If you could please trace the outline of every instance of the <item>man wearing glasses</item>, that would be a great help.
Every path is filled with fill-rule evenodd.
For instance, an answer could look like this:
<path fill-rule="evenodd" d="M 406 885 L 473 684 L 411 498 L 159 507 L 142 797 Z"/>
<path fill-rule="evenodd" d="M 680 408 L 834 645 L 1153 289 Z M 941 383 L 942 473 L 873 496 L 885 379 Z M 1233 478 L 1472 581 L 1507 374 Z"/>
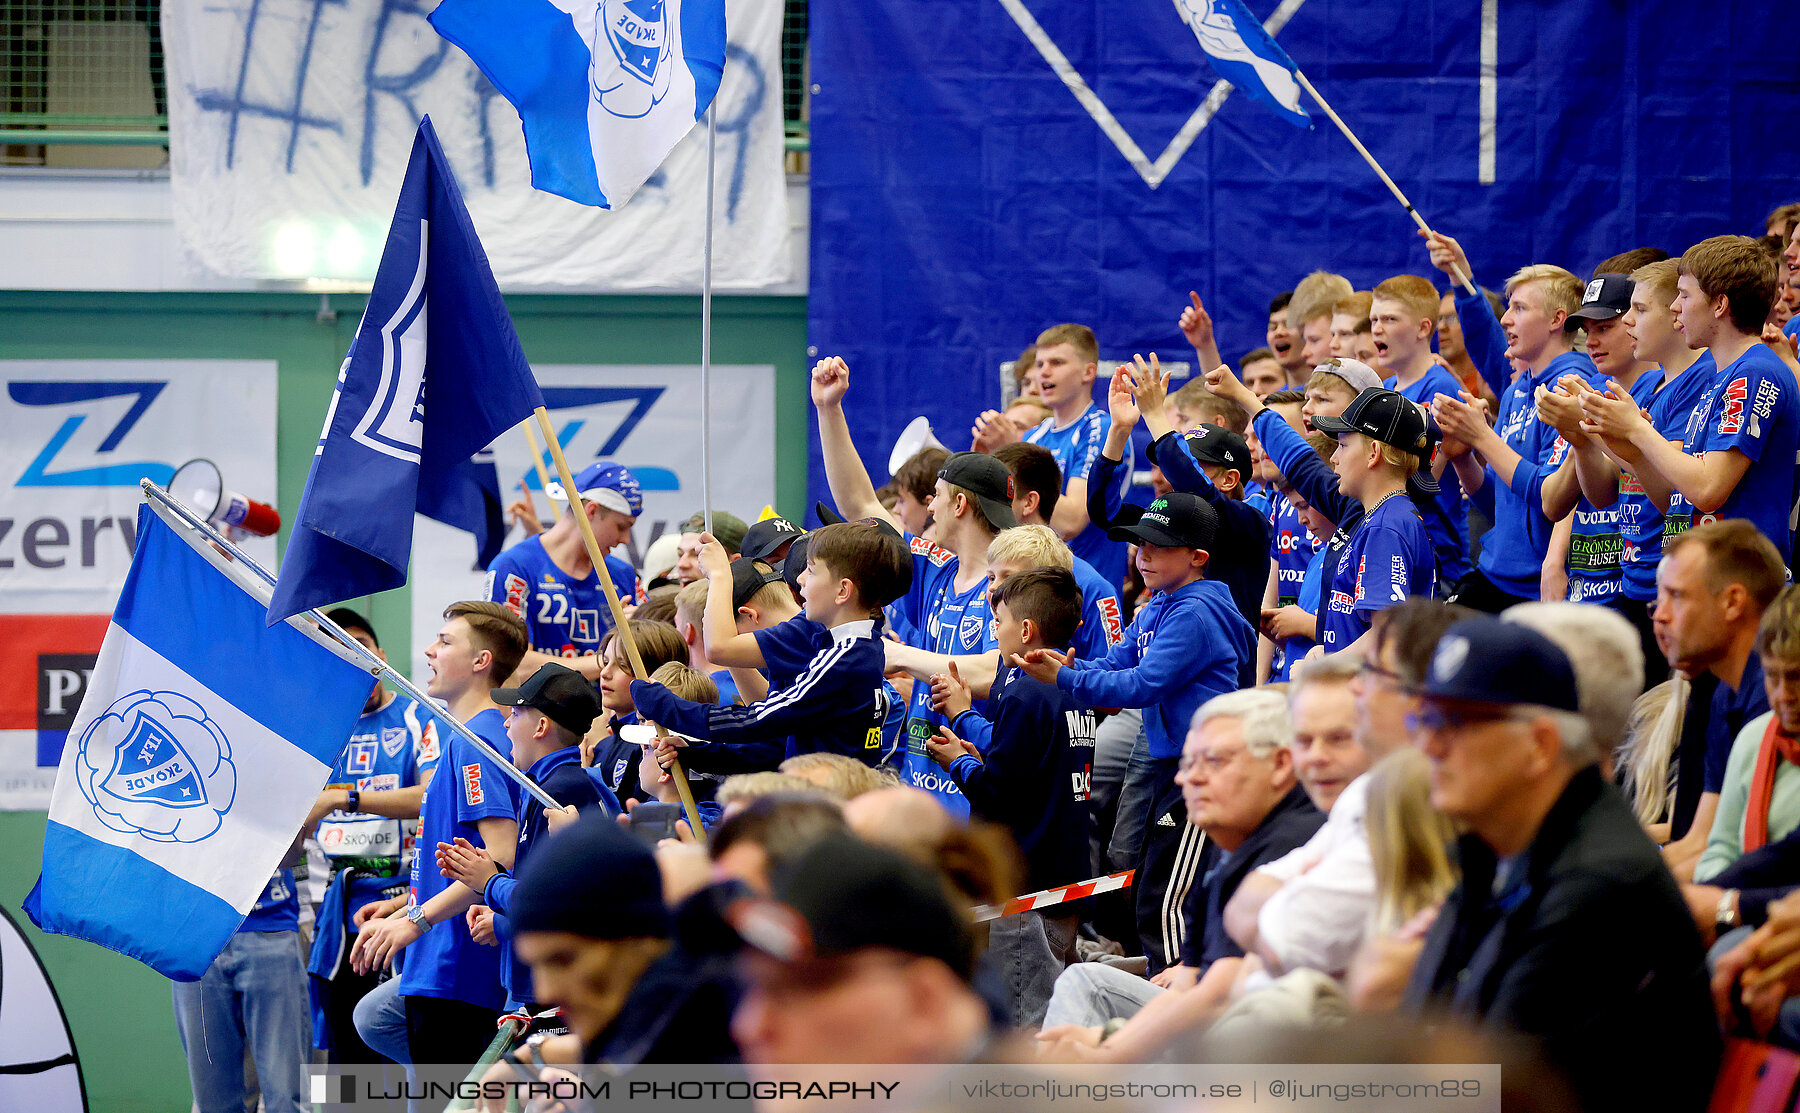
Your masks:
<path fill-rule="evenodd" d="M 1466 829 L 1458 850 L 1463 875 L 1427 935 L 1406 995 L 1412 1012 L 1450 1015 L 1539 1038 L 1549 1059 L 1566 1071 L 1583 1108 L 1595 1110 L 1700 1110 L 1707 1102 L 1720 1052 L 1700 938 L 1679 890 L 1624 799 L 1601 778 L 1594 732 L 1581 711 L 1575 664 L 1554 641 L 1518 623 L 1484 616 L 1458 621 L 1440 639 L 1411 725 L 1431 766 L 1431 803 Z M 1654 1070 L 1619 1069 L 1632 1062 L 1656 1065 Z"/>

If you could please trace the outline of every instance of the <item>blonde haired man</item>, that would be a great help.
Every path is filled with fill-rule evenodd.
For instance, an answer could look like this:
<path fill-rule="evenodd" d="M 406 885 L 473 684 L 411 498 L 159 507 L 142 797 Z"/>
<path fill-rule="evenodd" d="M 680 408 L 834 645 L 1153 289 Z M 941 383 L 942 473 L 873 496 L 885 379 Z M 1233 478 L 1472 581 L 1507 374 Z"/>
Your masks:
<path fill-rule="evenodd" d="M 1351 295 L 1354 291 L 1349 281 L 1342 276 L 1321 270 L 1311 273 L 1298 284 L 1289 303 L 1287 316 L 1289 328 L 1300 334 L 1302 342 L 1302 363 L 1309 371 L 1331 357 L 1331 320 L 1334 308 L 1338 301 Z"/>
<path fill-rule="evenodd" d="M 1538 419 L 1534 397 L 1539 388 L 1555 385 L 1565 374 L 1588 380 L 1595 370 L 1588 356 L 1572 351 L 1572 336 L 1563 329 L 1567 318 L 1580 306 L 1583 284 L 1573 273 L 1555 265 L 1535 264 L 1520 269 L 1507 283 L 1508 308 L 1501 321 L 1507 340 L 1506 356 L 1523 364 L 1524 370 L 1502 391 L 1495 425 L 1490 428 L 1474 397 L 1465 391 L 1436 396 L 1433 407 L 1444 436 L 1444 447 L 1465 490 L 1487 510 L 1494 526 L 1483 538 L 1479 565 L 1461 581 L 1450 600 L 1491 613 L 1541 597 L 1547 560 L 1561 570 L 1565 554 L 1550 552 L 1554 523 L 1544 513 L 1543 484 L 1556 467 L 1557 433 Z"/>

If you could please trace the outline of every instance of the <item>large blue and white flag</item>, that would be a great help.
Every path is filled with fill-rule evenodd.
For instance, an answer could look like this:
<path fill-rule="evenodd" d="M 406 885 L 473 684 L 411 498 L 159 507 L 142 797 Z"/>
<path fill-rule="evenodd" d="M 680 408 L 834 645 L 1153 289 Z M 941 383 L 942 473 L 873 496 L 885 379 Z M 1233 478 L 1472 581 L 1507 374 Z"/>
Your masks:
<path fill-rule="evenodd" d="M 139 960 L 177 981 L 199 979 L 235 933 L 295 838 L 367 700 L 371 677 L 305 619 L 267 627 L 263 600 L 246 592 L 252 582 L 214 550 L 189 544 L 189 532 L 140 507 L 134 558 L 61 759 L 48 817 L 41 876 L 24 903 L 25 912 L 43 931 L 80 937 Z"/>
<path fill-rule="evenodd" d="M 476 534 L 480 567 L 496 556 L 505 531 L 492 459 L 471 460 L 543 402 L 448 163 L 427 117 L 419 127 L 384 251 L 361 323 L 342 367 L 267 615 L 270 624 L 308 609 L 400 586 L 406 581 L 415 511 Z"/>
<path fill-rule="evenodd" d="M 1301 107 L 1296 65 L 1240 0 L 1174 0 L 1175 6 L 1198 39 L 1220 77 L 1277 112 L 1291 124 L 1311 128 L 1311 116 Z"/>
<path fill-rule="evenodd" d="M 719 88 L 726 52 L 725 0 L 444 0 L 428 18 L 441 35 L 463 50 L 521 116 L 534 187 L 585 204 L 615 209 L 626 204 L 704 113 Z"/>

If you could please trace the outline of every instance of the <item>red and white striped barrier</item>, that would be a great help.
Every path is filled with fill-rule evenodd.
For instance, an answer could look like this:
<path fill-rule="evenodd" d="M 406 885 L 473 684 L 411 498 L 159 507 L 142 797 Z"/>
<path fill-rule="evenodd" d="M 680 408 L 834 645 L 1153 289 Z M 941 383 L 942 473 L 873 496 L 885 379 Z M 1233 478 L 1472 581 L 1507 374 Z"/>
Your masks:
<path fill-rule="evenodd" d="M 1094 895 L 1125 889 L 1133 883 L 1135 870 L 1129 870 L 1077 883 L 1021 896 L 1008 901 L 1003 905 L 977 905 L 973 910 L 974 921 L 979 923 L 1027 911 L 1039 910 Z"/>

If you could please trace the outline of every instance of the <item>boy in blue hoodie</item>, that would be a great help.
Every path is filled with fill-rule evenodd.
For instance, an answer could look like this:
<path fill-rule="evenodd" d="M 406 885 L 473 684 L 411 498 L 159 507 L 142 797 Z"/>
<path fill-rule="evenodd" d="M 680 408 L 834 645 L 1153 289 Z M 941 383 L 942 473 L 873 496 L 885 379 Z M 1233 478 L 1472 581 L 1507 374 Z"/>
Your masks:
<path fill-rule="evenodd" d="M 1177 909 L 1192 876 L 1180 876 L 1174 853 L 1186 824 L 1185 808 L 1174 776 L 1189 722 L 1195 709 L 1209 698 L 1238 689 L 1240 671 L 1255 658 L 1255 630 L 1239 612 L 1228 588 L 1204 577 L 1219 525 L 1213 508 L 1196 495 L 1172 492 L 1141 509 L 1126 505 L 1110 527 L 1111 536 L 1138 544 L 1136 566 L 1153 598 L 1139 610 L 1123 641 L 1102 661 L 1071 660 L 1057 651 L 1038 648 L 1013 656 L 1010 662 L 1038 680 L 1056 685 L 1083 706 L 1141 708 L 1155 794 L 1145 819 L 1144 841 L 1135 885 L 1140 934 L 1154 971 L 1179 961 L 1179 953 L 1155 954 L 1166 897 Z"/>

